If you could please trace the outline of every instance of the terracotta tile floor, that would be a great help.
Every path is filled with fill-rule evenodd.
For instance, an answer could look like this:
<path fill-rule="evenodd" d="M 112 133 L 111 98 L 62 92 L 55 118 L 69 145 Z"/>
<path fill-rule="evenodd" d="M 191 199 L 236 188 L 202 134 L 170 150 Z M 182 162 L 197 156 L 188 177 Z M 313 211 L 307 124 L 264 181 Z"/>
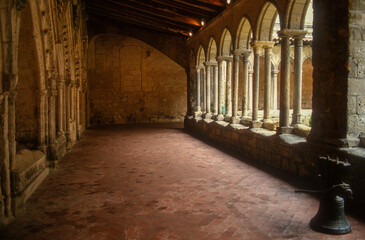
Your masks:
<path fill-rule="evenodd" d="M 353 228 L 352 233 L 341 236 L 332 236 L 314 232 L 308 226 L 308 222 L 317 211 L 318 200 L 306 194 L 294 194 L 295 187 L 267 172 L 262 171 L 185 133 L 180 129 L 152 127 L 119 127 L 106 129 L 88 130 L 81 141 L 69 152 L 59 164 L 59 168 L 50 174 L 27 203 L 28 210 L 26 215 L 18 218 L 15 222 L 0 232 L 1 239 L 85 239 L 89 240 L 114 239 L 187 239 L 191 240 L 234 239 L 365 239 L 365 223 L 348 216 Z"/>

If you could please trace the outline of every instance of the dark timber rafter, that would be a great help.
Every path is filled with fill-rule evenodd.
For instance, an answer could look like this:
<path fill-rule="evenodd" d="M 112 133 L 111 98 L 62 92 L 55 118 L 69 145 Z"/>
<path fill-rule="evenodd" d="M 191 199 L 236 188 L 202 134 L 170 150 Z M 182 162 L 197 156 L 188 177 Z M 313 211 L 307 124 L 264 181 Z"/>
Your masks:
<path fill-rule="evenodd" d="M 165 32 L 169 32 L 173 34 L 179 34 L 186 35 L 191 31 L 195 31 L 201 28 L 200 21 L 203 19 L 208 22 L 225 9 L 225 0 L 88 0 L 86 3 L 86 8 L 89 15 L 94 19 L 101 18 L 100 20 L 110 19 L 120 24 L 124 23 L 134 25 L 153 30 L 160 30 Z"/>

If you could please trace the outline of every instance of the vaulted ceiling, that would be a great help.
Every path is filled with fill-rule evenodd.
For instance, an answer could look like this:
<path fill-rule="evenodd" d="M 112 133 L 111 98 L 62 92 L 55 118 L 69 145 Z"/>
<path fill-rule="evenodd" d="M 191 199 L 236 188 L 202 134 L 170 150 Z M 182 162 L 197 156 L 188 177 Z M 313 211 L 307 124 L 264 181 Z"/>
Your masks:
<path fill-rule="evenodd" d="M 110 21 L 122 25 L 128 25 L 134 27 L 138 27 L 154 31 L 166 32 L 171 34 L 188 36 L 190 32 L 194 32 L 198 30 L 202 27 L 201 23 L 202 19 L 206 24 L 226 8 L 226 0 L 86 0 L 86 8 L 90 21 Z"/>

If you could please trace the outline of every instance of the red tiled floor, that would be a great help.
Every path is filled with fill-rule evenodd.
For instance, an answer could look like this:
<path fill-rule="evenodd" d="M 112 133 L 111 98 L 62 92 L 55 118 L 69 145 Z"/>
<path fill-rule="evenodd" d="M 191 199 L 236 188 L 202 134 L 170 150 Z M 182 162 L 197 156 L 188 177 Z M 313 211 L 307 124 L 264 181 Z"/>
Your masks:
<path fill-rule="evenodd" d="M 27 214 L 19 218 L 0 233 L 1 239 L 127 239 L 131 240 L 168 239 L 210 240 L 215 239 L 261 239 L 365 239 L 365 223 L 348 216 L 353 228 L 352 233 L 341 236 L 335 236 L 317 233 L 309 228 L 308 223 L 317 211 L 318 201 L 310 195 L 293 193 L 295 187 L 228 154 L 186 134 L 180 129 L 168 129 L 139 127 L 117 127 L 108 129 L 88 130 L 81 141 L 69 152 L 59 164 L 59 168 L 51 173 L 27 203 L 28 209 Z"/>

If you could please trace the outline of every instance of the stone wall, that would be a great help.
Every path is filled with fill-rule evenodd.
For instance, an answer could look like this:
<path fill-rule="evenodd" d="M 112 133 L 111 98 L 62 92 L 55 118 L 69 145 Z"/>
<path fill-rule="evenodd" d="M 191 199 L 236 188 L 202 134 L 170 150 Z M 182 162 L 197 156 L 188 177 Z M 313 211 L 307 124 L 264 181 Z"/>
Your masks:
<path fill-rule="evenodd" d="M 39 72 L 35 47 L 32 20 L 29 4 L 27 6 L 23 11 L 21 18 L 21 23 L 19 41 L 19 70 L 18 87 L 16 103 L 16 138 L 18 143 L 26 144 L 30 147 L 37 147 L 38 125 L 38 90 L 37 81 L 39 77 Z"/>
<path fill-rule="evenodd" d="M 365 202 L 365 193 L 363 189 L 365 182 L 363 175 L 363 169 L 365 169 L 365 163 L 364 159 L 365 153 L 365 149 L 340 149 L 329 146 L 324 146 L 310 143 L 305 138 L 290 134 L 283 134 L 279 135 L 275 132 L 260 128 L 251 128 L 238 124 L 231 124 L 221 121 L 204 120 L 200 118 L 187 117 L 185 120 L 185 128 L 191 133 L 200 138 L 211 140 L 223 147 L 225 147 L 238 153 L 250 160 L 256 162 L 275 168 L 307 180 L 307 182 L 313 184 L 313 189 L 317 189 L 319 184 L 317 176 L 319 172 L 317 160 L 318 156 L 337 156 L 343 160 L 348 160 L 351 164 L 351 175 L 347 182 L 350 183 L 354 193 L 354 199 L 349 201 L 349 206 L 362 206 Z"/>
<path fill-rule="evenodd" d="M 90 114 L 90 122 L 91 126 L 110 124 L 162 122 L 183 121 L 187 108 L 187 86 L 186 81 L 187 77 L 184 69 L 159 51 L 143 42 L 133 38 L 125 36 L 112 34 L 106 34 L 97 37 L 91 41 L 89 51 L 89 80 Z"/>

